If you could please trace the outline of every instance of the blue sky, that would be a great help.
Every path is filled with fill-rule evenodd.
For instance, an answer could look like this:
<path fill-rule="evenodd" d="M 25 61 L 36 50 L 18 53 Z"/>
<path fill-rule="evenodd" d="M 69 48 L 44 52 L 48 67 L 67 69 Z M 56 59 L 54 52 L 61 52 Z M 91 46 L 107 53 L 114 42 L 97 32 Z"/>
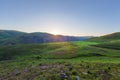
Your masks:
<path fill-rule="evenodd" d="M 120 0 L 0 0 L 0 29 L 14 30 L 18 30 L 26 32 L 44 32 L 69 35 L 73 35 L 86 36 L 86 35 L 91 36 L 97 36 L 109 33 L 116 32 L 120 32 Z"/>

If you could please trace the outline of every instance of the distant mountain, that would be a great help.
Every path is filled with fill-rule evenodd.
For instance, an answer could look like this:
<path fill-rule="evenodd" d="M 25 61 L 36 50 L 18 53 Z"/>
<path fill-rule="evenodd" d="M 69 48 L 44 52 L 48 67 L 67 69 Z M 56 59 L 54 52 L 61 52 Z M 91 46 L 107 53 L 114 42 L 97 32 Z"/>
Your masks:
<path fill-rule="evenodd" d="M 88 41 L 95 41 L 100 42 L 104 42 L 116 40 L 120 40 L 120 32 L 117 32 L 113 33 L 105 35 L 98 37 L 92 38 Z"/>
<path fill-rule="evenodd" d="M 82 37 L 68 36 L 58 35 L 54 35 L 47 33 L 37 32 L 31 33 L 27 33 L 18 31 L 10 30 L 0 30 L 0 45 L 11 45 L 20 44 L 24 44 L 39 43 L 54 42 L 58 42 L 73 41 L 77 41 L 86 40 L 90 38 L 88 37 Z"/>

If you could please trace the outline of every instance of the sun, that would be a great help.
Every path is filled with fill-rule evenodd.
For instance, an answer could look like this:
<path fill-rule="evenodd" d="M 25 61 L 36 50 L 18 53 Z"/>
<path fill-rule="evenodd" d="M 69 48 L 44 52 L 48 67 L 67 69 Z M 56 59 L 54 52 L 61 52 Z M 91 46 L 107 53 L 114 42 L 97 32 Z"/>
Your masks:
<path fill-rule="evenodd" d="M 51 33 L 54 35 L 58 35 L 61 34 L 57 31 L 52 31 Z"/>

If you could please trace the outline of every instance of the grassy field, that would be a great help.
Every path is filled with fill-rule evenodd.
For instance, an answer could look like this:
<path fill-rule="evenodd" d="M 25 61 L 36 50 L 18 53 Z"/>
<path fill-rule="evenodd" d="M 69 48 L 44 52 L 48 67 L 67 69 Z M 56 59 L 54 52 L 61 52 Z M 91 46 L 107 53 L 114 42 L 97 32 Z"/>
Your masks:
<path fill-rule="evenodd" d="M 36 44 L 21 45 L 9 46 L 0 47 L 0 79 L 7 80 L 79 80 L 78 78 L 80 78 L 80 80 L 118 80 L 120 79 L 120 48 L 119 40 L 116 41 L 112 41 L 111 43 L 92 42 L 88 41 L 74 42 L 56 42 L 52 43 Z"/>

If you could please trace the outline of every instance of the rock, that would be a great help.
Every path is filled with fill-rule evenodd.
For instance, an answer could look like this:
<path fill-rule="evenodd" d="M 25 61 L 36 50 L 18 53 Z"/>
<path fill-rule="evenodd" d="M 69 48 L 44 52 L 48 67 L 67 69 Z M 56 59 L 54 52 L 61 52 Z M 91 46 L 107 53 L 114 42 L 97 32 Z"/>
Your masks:
<path fill-rule="evenodd" d="M 85 72 L 81 72 L 86 75 L 89 73 Z"/>
<path fill-rule="evenodd" d="M 3 80 L 1 77 L 0 80 Z"/>
<path fill-rule="evenodd" d="M 63 80 L 67 78 L 67 75 L 64 73 L 60 73 L 60 79 Z"/>
<path fill-rule="evenodd" d="M 49 67 L 47 66 L 40 66 L 40 69 L 45 70 Z"/>
<path fill-rule="evenodd" d="M 63 80 L 68 78 L 68 77 L 63 69 L 62 71 L 61 69 L 60 75 L 60 79 Z"/>
<path fill-rule="evenodd" d="M 24 73 L 25 71 L 26 73 L 30 71 L 29 70 L 27 67 L 24 69 Z"/>
<path fill-rule="evenodd" d="M 22 73 L 20 71 L 16 69 L 17 70 L 13 71 L 12 75 L 15 76 L 16 76 L 20 74 Z"/>
<path fill-rule="evenodd" d="M 80 77 L 78 76 L 77 75 L 75 80 L 80 80 Z"/>

